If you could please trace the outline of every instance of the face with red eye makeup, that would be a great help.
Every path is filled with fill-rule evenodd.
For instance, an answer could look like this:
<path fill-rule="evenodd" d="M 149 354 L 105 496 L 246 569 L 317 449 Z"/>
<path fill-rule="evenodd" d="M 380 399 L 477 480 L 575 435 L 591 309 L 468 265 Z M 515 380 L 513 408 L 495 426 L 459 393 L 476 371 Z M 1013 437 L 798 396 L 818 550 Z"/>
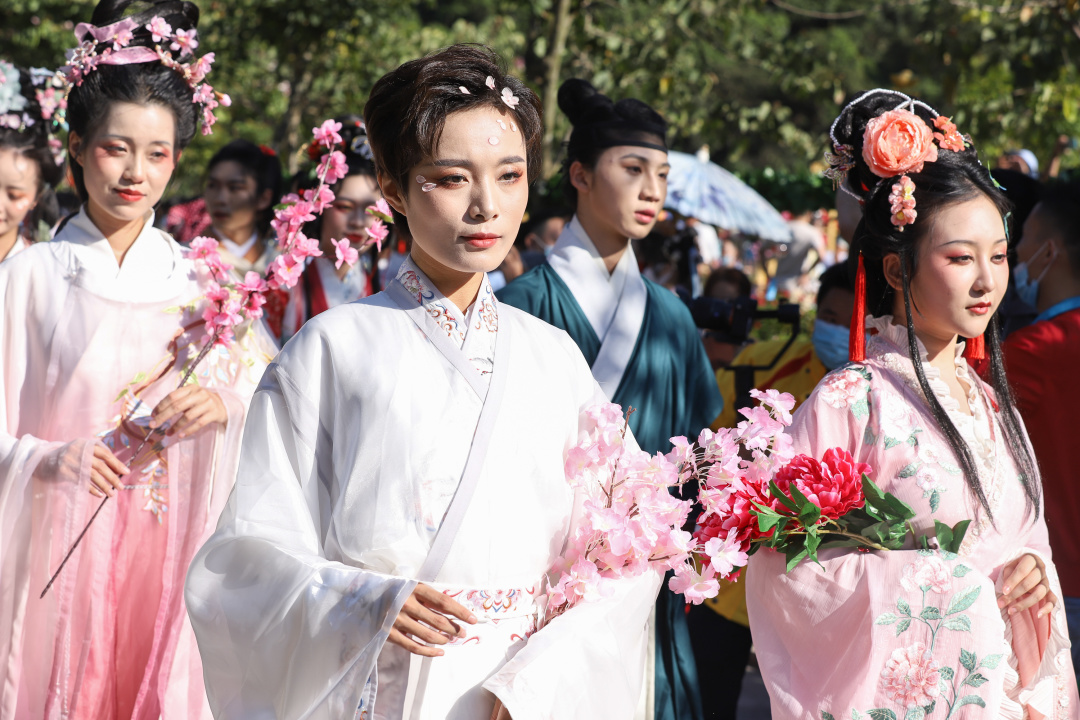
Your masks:
<path fill-rule="evenodd" d="M 932 218 L 927 232 L 919 240 L 917 265 L 910 283 L 913 323 L 916 334 L 931 353 L 952 343 L 958 335 L 968 338 L 982 335 L 1001 302 L 1008 282 L 1007 241 L 1003 217 L 989 198 L 980 195 L 976 198 L 945 206 Z M 905 313 L 898 255 L 885 257 L 884 268 L 889 284 L 897 290 L 893 311 L 897 321 L 902 323 Z"/>
<path fill-rule="evenodd" d="M 37 199 L 39 184 L 39 169 L 37 163 L 14 148 L 0 147 L 0 260 L 4 259 L 16 243 L 20 225 L 33 207 Z"/>
<path fill-rule="evenodd" d="M 175 118 L 170 110 L 160 105 L 117 102 L 112 104 L 105 119 L 88 138 L 82 138 L 73 132 L 68 142 L 72 158 L 81 165 L 88 196 L 87 211 L 94 223 L 108 236 L 114 231 L 141 219 L 160 201 L 176 165 L 176 133 Z"/>
<path fill-rule="evenodd" d="M 464 286 L 478 290 L 483 273 L 493 271 L 501 264 L 514 241 L 526 208 L 529 193 L 524 136 L 512 121 L 515 116 L 491 106 L 480 106 L 447 115 L 439 144 L 434 154 L 409 170 L 409 188 L 399 188 L 384 176 L 380 178 L 384 196 L 395 209 L 406 216 L 413 239 L 412 258 L 444 294 L 457 302 L 452 293 Z"/>

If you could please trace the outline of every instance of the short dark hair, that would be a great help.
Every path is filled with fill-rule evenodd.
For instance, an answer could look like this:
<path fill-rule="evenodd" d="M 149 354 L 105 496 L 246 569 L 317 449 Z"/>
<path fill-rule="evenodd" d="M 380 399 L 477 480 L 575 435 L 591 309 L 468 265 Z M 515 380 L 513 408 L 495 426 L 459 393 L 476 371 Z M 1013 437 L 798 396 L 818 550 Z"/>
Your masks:
<path fill-rule="evenodd" d="M 726 283 L 735 287 L 739 297 L 748 298 L 752 296 L 752 284 L 750 278 L 743 272 L 735 268 L 723 267 L 714 270 L 710 273 L 704 285 L 702 294 L 707 297 L 711 297 L 715 286 L 721 283 Z"/>
<path fill-rule="evenodd" d="M 819 281 L 819 286 L 816 297 L 816 305 L 819 307 L 830 290 L 837 289 L 844 290 L 854 295 L 854 286 L 846 263 L 838 263 L 826 269 L 821 275 Z"/>
<path fill-rule="evenodd" d="M 1074 273 L 1080 275 L 1080 181 L 1074 181 L 1057 183 L 1048 187 L 1040 201 L 1036 206 L 1041 214 L 1062 234 L 1066 251 Z"/>
<path fill-rule="evenodd" d="M 175 152 L 184 149 L 193 139 L 197 125 L 199 109 L 193 102 L 194 92 L 180 73 L 158 62 L 122 65 L 100 65 L 83 79 L 82 83 L 72 88 L 68 96 L 67 119 L 70 129 L 86 141 L 106 119 L 113 103 L 124 102 L 142 105 L 155 104 L 170 109 L 176 121 Z M 136 22 L 130 47 L 155 47 L 150 33 L 145 27 L 155 15 L 161 17 L 175 30 L 193 30 L 198 26 L 199 10 L 192 2 L 172 0 L 101 0 L 90 19 L 94 25 L 101 27 L 124 19 L 126 11 L 133 6 L 136 10 L 126 16 Z M 88 200 L 81 164 L 71 158 L 70 167 L 75 189 L 83 203 Z M 181 51 L 173 53 L 174 58 L 180 55 Z"/>
<path fill-rule="evenodd" d="M 540 176 L 542 162 L 543 109 L 540 100 L 522 81 L 507 73 L 500 57 L 489 47 L 471 44 L 457 44 L 422 58 L 406 62 L 377 81 L 364 108 L 364 117 L 377 171 L 398 183 L 403 193 L 407 194 L 412 186 L 408 178 L 410 169 L 433 154 L 440 140 L 446 117 L 453 113 L 477 107 L 487 106 L 513 113 L 525 141 L 528 177 L 530 183 Z M 513 109 L 502 101 L 501 90 L 506 87 L 520 100 Z M 488 87 L 487 78 L 494 80 L 495 90 Z"/>
<path fill-rule="evenodd" d="M 276 153 L 270 148 L 258 145 L 246 139 L 237 139 L 229 142 L 213 155 L 207 166 L 208 173 L 221 162 L 235 162 L 243 168 L 246 174 L 256 181 L 256 196 L 260 195 L 267 190 L 271 190 L 271 203 L 268 208 L 258 213 L 256 224 L 260 235 L 264 235 L 270 230 L 270 223 L 273 218 L 273 206 L 278 203 L 282 195 L 283 181 L 281 163 Z"/>

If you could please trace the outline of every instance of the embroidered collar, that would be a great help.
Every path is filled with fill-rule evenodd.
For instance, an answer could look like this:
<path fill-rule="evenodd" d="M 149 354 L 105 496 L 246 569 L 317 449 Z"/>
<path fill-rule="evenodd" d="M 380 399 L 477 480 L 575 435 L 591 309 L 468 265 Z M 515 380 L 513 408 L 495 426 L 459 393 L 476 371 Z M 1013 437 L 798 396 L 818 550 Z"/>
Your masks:
<path fill-rule="evenodd" d="M 416 265 L 410 255 L 402 263 L 396 278 L 447 334 L 449 338 L 462 347 L 471 328 L 482 332 L 478 334 L 491 335 L 492 350 L 494 346 L 494 337 L 498 329 L 498 312 L 494 293 L 486 274 L 476 300 L 468 309 L 464 315 L 457 306 L 442 294 Z"/>

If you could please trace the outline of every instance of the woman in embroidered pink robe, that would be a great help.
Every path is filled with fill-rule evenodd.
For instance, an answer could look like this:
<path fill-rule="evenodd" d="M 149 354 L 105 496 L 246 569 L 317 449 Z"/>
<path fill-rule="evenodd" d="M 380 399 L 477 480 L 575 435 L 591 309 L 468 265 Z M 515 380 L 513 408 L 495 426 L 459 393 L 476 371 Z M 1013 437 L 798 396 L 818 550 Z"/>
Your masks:
<path fill-rule="evenodd" d="M 802 563 L 787 574 L 784 558 L 770 549 L 753 555 L 748 572 L 748 609 L 758 658 L 776 720 L 861 720 L 1077 718 L 1078 705 L 1060 586 L 1049 548 L 1036 465 L 1004 377 L 995 313 L 1007 284 L 1007 201 L 993 183 L 970 146 L 947 119 L 897 92 L 876 90 L 849 103 L 833 127 L 836 176 L 850 172 L 843 187 L 865 203 L 853 246 L 864 287 L 853 317 L 852 363 L 827 375 L 797 413 L 789 430 L 796 451 L 820 459 L 828 448 L 841 447 L 872 468 L 872 480 L 916 510 L 904 550 L 869 552 L 846 548 L 821 551 L 819 563 Z M 982 382 L 966 363 L 964 339 L 989 353 L 994 387 Z M 966 519 L 972 521 L 957 555 L 944 551 L 934 522 L 953 527 Z M 864 322 L 871 335 L 862 354 L 863 307 L 876 315 Z M 914 539 L 928 537 L 929 550 Z"/>

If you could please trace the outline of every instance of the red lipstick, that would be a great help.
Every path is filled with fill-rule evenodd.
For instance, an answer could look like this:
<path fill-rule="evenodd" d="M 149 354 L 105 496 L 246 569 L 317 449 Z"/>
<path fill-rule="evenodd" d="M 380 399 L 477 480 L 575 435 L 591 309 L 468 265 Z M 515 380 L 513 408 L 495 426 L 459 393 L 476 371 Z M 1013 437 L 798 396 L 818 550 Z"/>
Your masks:
<path fill-rule="evenodd" d="M 126 202 L 132 203 L 137 202 L 144 198 L 145 194 L 140 192 L 128 189 L 118 189 L 114 191 L 120 198 Z"/>
<path fill-rule="evenodd" d="M 476 233 L 462 236 L 469 245 L 479 249 L 486 249 L 494 246 L 501 235 L 490 233 Z"/>

